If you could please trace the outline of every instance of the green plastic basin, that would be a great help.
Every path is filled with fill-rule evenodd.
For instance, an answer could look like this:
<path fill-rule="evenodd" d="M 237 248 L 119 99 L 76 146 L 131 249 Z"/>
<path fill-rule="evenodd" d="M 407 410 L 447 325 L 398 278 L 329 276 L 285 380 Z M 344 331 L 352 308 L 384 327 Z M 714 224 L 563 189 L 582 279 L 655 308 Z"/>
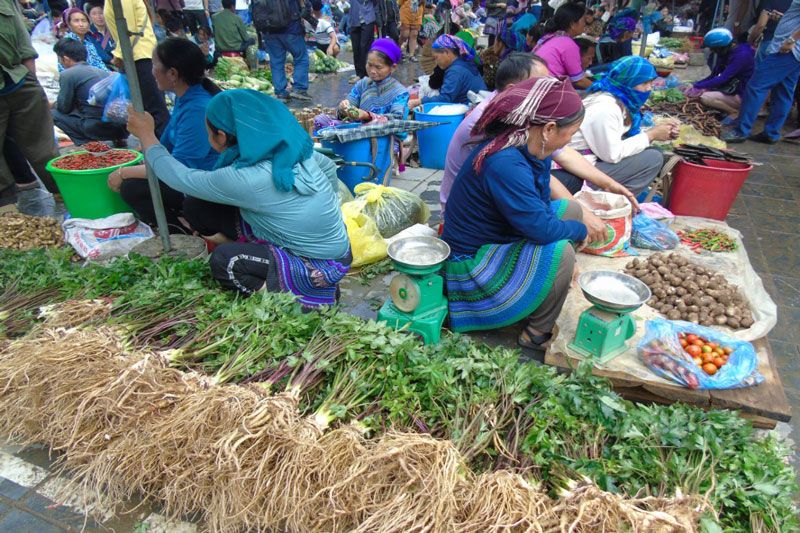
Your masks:
<path fill-rule="evenodd" d="M 77 151 L 51 160 L 46 166 L 46 170 L 50 172 L 60 191 L 67 209 L 72 217 L 93 219 L 106 217 L 117 213 L 132 212 L 131 208 L 127 205 L 118 193 L 110 190 L 107 184 L 108 174 L 121 167 L 140 164 L 143 158 L 142 154 L 133 150 L 124 150 L 137 154 L 136 158 L 126 163 L 100 169 L 84 170 L 66 170 L 57 168 L 52 165 L 63 157 L 86 152 Z"/>

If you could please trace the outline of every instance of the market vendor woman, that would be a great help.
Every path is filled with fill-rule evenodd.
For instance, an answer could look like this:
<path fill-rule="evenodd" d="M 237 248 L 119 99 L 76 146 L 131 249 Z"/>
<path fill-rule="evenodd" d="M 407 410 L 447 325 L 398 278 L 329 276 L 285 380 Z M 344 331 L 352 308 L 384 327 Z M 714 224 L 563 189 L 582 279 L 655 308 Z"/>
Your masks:
<path fill-rule="evenodd" d="M 489 330 L 525 321 L 519 340 L 521 346 L 538 350 L 547 341 L 565 300 L 575 263 L 575 253 L 570 242 L 577 244 L 587 240 L 587 227 L 582 223 L 582 208 L 558 181 L 550 177 L 551 154 L 565 145 L 580 126 L 584 111 L 581 100 L 568 80 L 537 76 L 513 86 L 495 97 L 473 129 L 473 135 L 490 139 L 478 144 L 459 172 L 447 202 L 443 238 L 453 251 L 445 267 L 451 326 L 455 331 Z"/>
<path fill-rule="evenodd" d="M 348 237 L 331 179 L 323 170 L 325 164 L 333 166 L 324 156 L 314 153 L 311 139 L 283 104 L 273 98 L 251 90 L 229 90 L 216 95 L 209 103 L 206 116 L 206 126 L 210 145 L 221 154 L 214 169 L 210 171 L 191 169 L 172 156 L 157 140 L 151 115 L 130 111 L 128 129 L 141 140 L 146 160 L 160 180 L 176 190 L 211 203 L 206 213 L 197 213 L 186 221 L 208 240 L 218 243 L 210 258 L 211 275 L 224 287 L 249 294 L 264 290 L 290 292 L 307 308 L 336 302 L 337 285 L 347 272 L 352 259 Z"/>

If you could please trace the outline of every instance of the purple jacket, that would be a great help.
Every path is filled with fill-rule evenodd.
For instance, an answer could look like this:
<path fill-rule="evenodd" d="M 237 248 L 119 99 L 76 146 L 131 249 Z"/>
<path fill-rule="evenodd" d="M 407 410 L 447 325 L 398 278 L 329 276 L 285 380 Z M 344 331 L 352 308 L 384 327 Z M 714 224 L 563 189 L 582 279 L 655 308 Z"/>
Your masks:
<path fill-rule="evenodd" d="M 694 88 L 698 89 L 711 90 L 718 89 L 724 86 L 732 79 L 739 79 L 740 82 L 736 94 L 741 96 L 754 70 L 754 62 L 755 51 L 748 43 L 740 43 L 725 57 L 720 58 L 716 66 L 712 71 L 709 77 L 695 83 Z"/>

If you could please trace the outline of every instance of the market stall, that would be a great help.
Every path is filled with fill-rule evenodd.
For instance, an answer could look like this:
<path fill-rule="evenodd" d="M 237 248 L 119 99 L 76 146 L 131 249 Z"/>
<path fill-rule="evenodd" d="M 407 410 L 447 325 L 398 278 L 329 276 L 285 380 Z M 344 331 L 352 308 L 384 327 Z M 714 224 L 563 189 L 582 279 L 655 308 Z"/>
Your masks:
<path fill-rule="evenodd" d="M 688 217 L 677 217 L 673 225 L 676 230 L 687 231 L 691 228 L 709 228 L 730 236 L 735 240 L 735 249 L 729 252 L 711 252 L 683 243 L 676 252 L 693 264 L 705 267 L 721 274 L 746 297 L 753 316 L 749 326 L 735 329 L 725 326 L 718 327 L 731 337 L 752 342 L 758 359 L 757 368 L 764 379 L 762 383 L 748 387 L 714 390 L 692 390 L 659 376 L 646 366 L 636 349 L 646 334 L 645 322 L 659 318 L 679 318 L 678 314 L 667 317 L 651 306 L 642 306 L 631 314 L 636 325 L 636 331 L 628 342 L 627 349 L 616 357 L 602 363 L 594 362 L 593 373 L 609 378 L 620 395 L 633 400 L 669 404 L 680 401 L 706 408 L 721 408 L 737 410 L 759 427 L 774 428 L 777 421 L 788 421 L 791 415 L 788 401 L 766 339 L 768 333 L 776 323 L 777 309 L 751 265 L 739 233 L 722 222 Z M 574 282 L 562 312 L 557 322 L 557 334 L 545 358 L 545 363 L 566 370 L 576 367 L 585 358 L 570 348 L 569 344 L 575 336 L 579 315 L 589 305 Z M 625 266 L 632 263 L 633 257 L 608 258 L 578 254 L 578 271 L 613 270 L 626 271 Z M 644 261 L 657 252 L 637 249 L 639 261 Z"/>

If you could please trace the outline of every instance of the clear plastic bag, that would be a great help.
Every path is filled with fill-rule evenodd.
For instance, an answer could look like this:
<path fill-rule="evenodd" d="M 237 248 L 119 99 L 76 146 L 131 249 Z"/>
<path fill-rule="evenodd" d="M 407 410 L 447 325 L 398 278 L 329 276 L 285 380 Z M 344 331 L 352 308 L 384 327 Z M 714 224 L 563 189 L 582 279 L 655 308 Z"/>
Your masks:
<path fill-rule="evenodd" d="M 387 256 L 387 243 L 381 236 L 374 220 L 362 212 L 361 202 L 353 201 L 345 203 L 341 206 L 353 256 L 352 267 L 358 267 L 379 261 Z"/>
<path fill-rule="evenodd" d="M 646 366 L 657 375 L 691 389 L 727 389 L 747 387 L 761 383 L 765 378 L 758 372 L 758 362 L 756 353 L 751 343 L 742 341 L 713 329 L 688 322 L 657 319 L 647 321 L 645 334 L 637 348 L 637 352 Z M 733 349 L 728 360 L 714 375 L 707 374 L 682 347 L 679 337 L 681 333 L 694 334 L 706 340 Z"/>
<path fill-rule="evenodd" d="M 102 119 L 103 122 L 108 122 L 122 124 L 126 124 L 128 117 L 128 108 L 131 103 L 130 92 L 127 77 L 123 74 L 119 74 L 119 76 L 115 79 L 105 104 Z"/>
<path fill-rule="evenodd" d="M 89 90 L 89 95 L 87 100 L 88 104 L 95 106 L 103 106 L 106 102 L 116 81 L 120 74 L 115 72 L 95 83 Z"/>
<path fill-rule="evenodd" d="M 376 222 L 378 230 L 383 238 L 388 238 L 417 223 L 425 224 L 430 217 L 430 211 L 421 198 L 417 195 L 401 189 L 379 185 L 372 183 L 363 183 L 355 187 L 356 203 L 360 206 L 360 210 Z"/>
<path fill-rule="evenodd" d="M 680 240 L 676 233 L 663 223 L 650 217 L 643 213 L 640 213 L 633 218 L 633 226 L 631 240 L 632 245 L 636 247 L 641 248 L 661 251 L 674 249 L 680 244 Z"/>

